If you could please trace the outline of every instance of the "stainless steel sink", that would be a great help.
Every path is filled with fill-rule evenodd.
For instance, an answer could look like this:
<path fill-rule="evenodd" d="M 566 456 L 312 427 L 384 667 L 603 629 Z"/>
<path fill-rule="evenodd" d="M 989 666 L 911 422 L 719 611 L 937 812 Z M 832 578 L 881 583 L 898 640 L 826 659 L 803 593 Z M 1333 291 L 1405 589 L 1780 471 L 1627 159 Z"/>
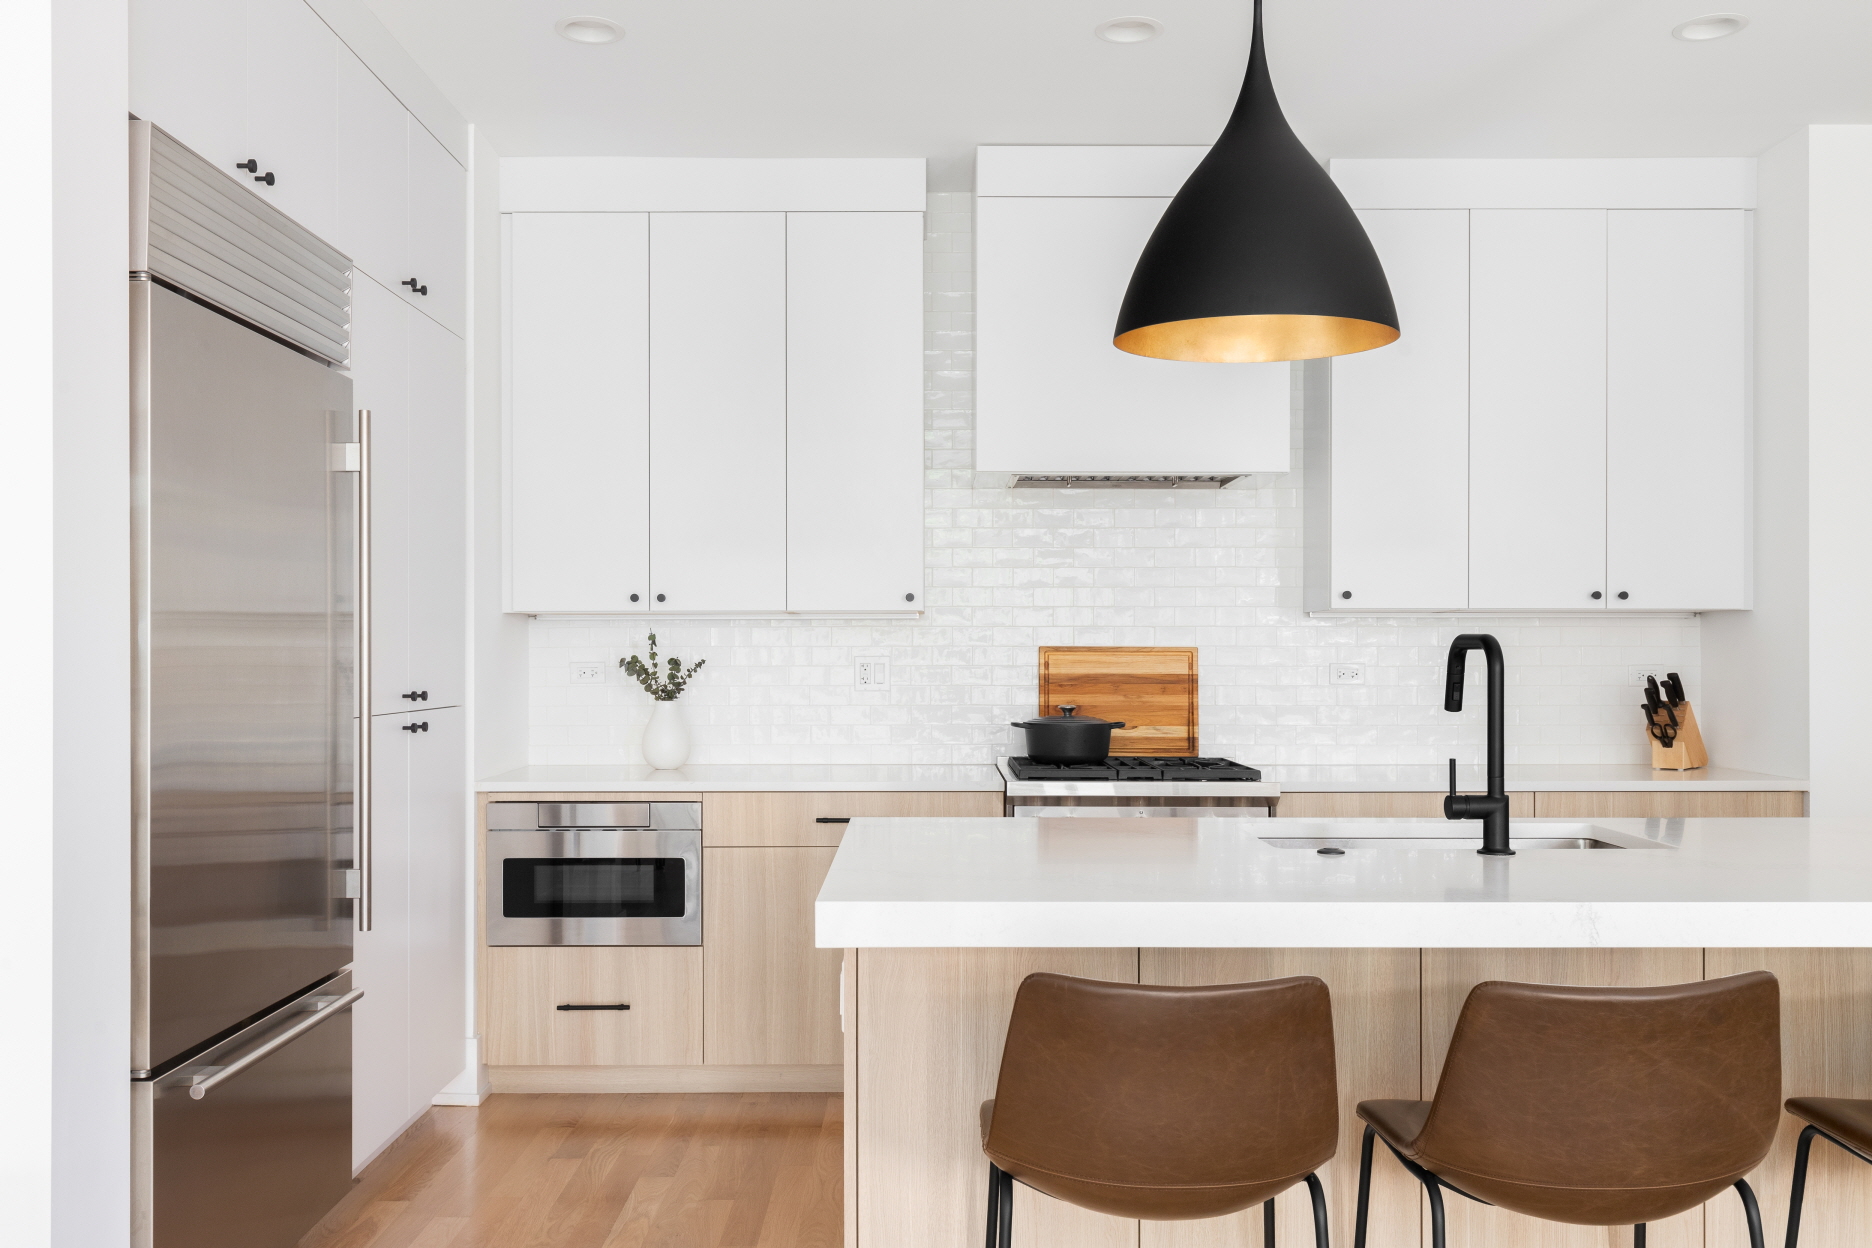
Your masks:
<path fill-rule="evenodd" d="M 1320 851 L 1478 850 L 1481 835 L 1452 835 L 1457 826 L 1450 821 L 1429 819 L 1295 820 L 1281 830 L 1292 834 L 1258 837 L 1272 848 Z M 1670 846 L 1589 823 L 1522 820 L 1511 825 L 1511 845 L 1518 850 L 1664 849 Z"/>

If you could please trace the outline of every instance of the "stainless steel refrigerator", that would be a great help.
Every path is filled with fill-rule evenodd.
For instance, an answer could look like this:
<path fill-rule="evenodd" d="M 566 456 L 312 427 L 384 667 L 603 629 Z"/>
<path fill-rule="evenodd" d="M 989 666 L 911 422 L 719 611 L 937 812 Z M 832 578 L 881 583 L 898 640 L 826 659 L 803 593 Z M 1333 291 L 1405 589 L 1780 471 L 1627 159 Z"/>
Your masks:
<path fill-rule="evenodd" d="M 351 956 L 357 876 L 353 825 L 359 482 L 357 437 L 348 376 L 349 261 L 158 129 L 133 121 L 131 273 L 134 587 L 134 1020 L 132 1071 L 137 1244 L 142 1248 L 289 1248 L 347 1191 L 351 1176 Z"/>

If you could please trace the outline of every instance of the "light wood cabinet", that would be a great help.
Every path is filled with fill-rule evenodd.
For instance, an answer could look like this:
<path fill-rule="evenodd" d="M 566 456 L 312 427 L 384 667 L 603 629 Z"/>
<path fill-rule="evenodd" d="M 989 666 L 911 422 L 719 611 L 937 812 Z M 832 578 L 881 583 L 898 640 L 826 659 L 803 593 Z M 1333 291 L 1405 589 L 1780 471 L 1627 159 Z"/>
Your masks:
<path fill-rule="evenodd" d="M 1278 817 L 1319 818 L 1443 818 L 1443 794 L 1431 792 L 1376 792 L 1316 793 L 1298 792 L 1282 794 L 1273 813 Z M 1535 795 L 1528 792 L 1510 792 L 1510 817 L 1528 818 L 1536 815 Z"/>
<path fill-rule="evenodd" d="M 1535 795 L 1535 814 L 1540 817 L 1579 818 L 1651 818 L 1802 817 L 1805 813 L 1805 794 L 1800 792 L 1542 792 Z"/>
<path fill-rule="evenodd" d="M 999 791 L 983 792 L 727 792 L 704 794 L 704 843 L 708 846 L 838 846 L 849 819 L 861 817 L 1000 817 L 1003 813 L 1003 796 Z"/>
<path fill-rule="evenodd" d="M 840 950 L 814 948 L 814 902 L 837 850 L 830 847 L 751 847 L 705 849 L 703 975 L 704 1059 L 709 1065 L 831 1065 L 841 1061 L 839 998 Z"/>
<path fill-rule="evenodd" d="M 487 1063 L 496 1066 L 571 1065 L 696 1065 L 703 1061 L 702 948 L 637 948 L 605 947 L 505 947 L 485 949 L 487 1006 L 484 1039 Z M 614 1005 L 629 1004 L 629 1010 L 560 1010 L 561 1005 Z"/>

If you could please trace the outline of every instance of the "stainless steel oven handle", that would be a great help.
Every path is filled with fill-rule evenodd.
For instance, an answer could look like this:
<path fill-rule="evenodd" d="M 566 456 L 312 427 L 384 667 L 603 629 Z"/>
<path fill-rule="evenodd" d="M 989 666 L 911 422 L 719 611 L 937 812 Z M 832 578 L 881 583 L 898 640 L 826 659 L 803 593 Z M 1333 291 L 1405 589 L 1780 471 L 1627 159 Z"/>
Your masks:
<path fill-rule="evenodd" d="M 227 1066 L 212 1069 L 214 1073 L 204 1076 L 193 1076 L 188 1090 L 191 1099 L 200 1100 L 213 1088 L 275 1052 L 348 1008 L 366 994 L 360 989 L 345 994 L 318 1009 L 309 1016 Z"/>

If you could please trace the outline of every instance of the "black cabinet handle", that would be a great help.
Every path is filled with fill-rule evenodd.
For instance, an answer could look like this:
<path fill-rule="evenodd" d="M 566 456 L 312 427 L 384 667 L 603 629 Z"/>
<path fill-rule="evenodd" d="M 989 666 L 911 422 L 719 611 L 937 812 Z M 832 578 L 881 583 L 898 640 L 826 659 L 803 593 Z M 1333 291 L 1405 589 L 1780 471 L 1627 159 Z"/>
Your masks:
<path fill-rule="evenodd" d="M 411 279 L 406 279 L 399 284 L 409 287 L 413 293 L 424 296 L 428 295 L 426 284 L 420 286 L 417 279 Z"/>
<path fill-rule="evenodd" d="M 412 733 L 429 731 L 429 724 L 426 720 L 418 723 L 402 725 L 400 730 Z"/>
<path fill-rule="evenodd" d="M 618 1003 L 616 1004 L 558 1004 L 555 1009 L 562 1012 L 575 1011 L 627 1011 L 632 1007 L 627 1003 Z"/>
<path fill-rule="evenodd" d="M 258 173 L 258 164 L 257 159 L 251 158 L 244 162 L 238 162 L 232 167 L 251 173 Z"/>
<path fill-rule="evenodd" d="M 418 701 L 426 701 L 429 695 L 427 690 L 418 690 L 404 693 L 399 697 L 405 700 Z"/>
<path fill-rule="evenodd" d="M 257 182 L 262 182 L 269 186 L 275 185 L 275 175 L 271 170 L 263 175 L 257 176 L 252 179 Z"/>
<path fill-rule="evenodd" d="M 629 594 L 629 601 L 634 602 L 639 602 L 639 595 L 635 593 Z"/>
<path fill-rule="evenodd" d="M 1341 595 L 1342 600 L 1348 600 L 1352 598 L 1352 592 L 1348 590 L 1349 591 L 1342 591 L 1340 597 Z"/>
<path fill-rule="evenodd" d="M 1621 600 L 1625 600 L 1629 599 L 1629 593 L 1625 591 L 1621 591 L 1617 594 L 1617 598 Z"/>
<path fill-rule="evenodd" d="M 814 821 L 819 824 L 847 824 L 851 822 L 851 817 L 818 817 Z"/>
<path fill-rule="evenodd" d="M 656 594 L 656 602 L 662 602 L 666 601 L 666 596 L 663 594 Z"/>
<path fill-rule="evenodd" d="M 916 595 L 913 593 L 905 593 L 905 602 L 911 602 L 915 601 Z"/>
<path fill-rule="evenodd" d="M 1594 600 L 1598 600 L 1602 598 L 1602 593 L 1599 591 L 1593 591 L 1590 596 Z"/>

